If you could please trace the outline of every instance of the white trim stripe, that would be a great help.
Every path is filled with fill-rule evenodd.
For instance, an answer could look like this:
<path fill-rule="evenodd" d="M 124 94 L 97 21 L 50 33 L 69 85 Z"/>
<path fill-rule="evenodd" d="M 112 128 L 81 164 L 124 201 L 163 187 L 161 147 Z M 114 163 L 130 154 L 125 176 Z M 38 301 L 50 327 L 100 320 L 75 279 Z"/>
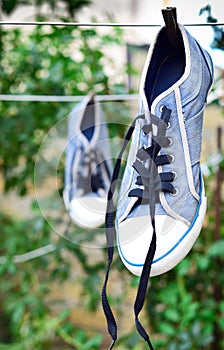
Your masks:
<path fill-rule="evenodd" d="M 179 88 L 175 88 L 174 92 L 175 92 L 177 110 L 180 129 L 183 145 L 185 162 L 186 166 L 187 175 L 190 191 L 197 201 L 201 200 L 200 199 L 200 197 L 198 194 L 195 189 L 191 164 L 190 154 L 188 144 L 187 137 L 182 110 L 182 108 L 181 97 Z"/>

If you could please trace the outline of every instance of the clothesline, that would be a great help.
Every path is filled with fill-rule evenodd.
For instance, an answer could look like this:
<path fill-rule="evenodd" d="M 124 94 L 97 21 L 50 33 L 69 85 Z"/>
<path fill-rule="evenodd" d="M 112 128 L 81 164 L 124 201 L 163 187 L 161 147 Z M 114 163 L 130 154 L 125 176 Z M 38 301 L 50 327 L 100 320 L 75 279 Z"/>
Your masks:
<path fill-rule="evenodd" d="M 122 23 L 100 22 L 52 22 L 28 21 L 30 22 L 24 21 L 26 22 L 18 21 L 0 21 L 0 25 L 4 25 L 23 26 L 45 25 L 56 26 L 61 26 L 88 27 L 159 27 L 163 24 L 136 23 Z M 213 23 L 209 23 L 189 23 L 183 25 L 185 26 L 224 26 L 224 23 L 217 22 Z"/>
<path fill-rule="evenodd" d="M 53 243 L 50 243 L 50 244 L 43 246 L 40 247 L 36 249 L 29 251 L 25 253 L 19 254 L 12 256 L 12 261 L 17 264 L 27 262 L 34 259 L 39 258 L 45 255 L 52 253 L 57 250 L 57 245 Z M 63 233 L 63 237 L 66 237 L 68 232 L 68 230 L 71 224 L 71 218 L 66 224 L 66 226 Z M 7 262 L 8 256 L 0 256 L 0 265 L 4 264 Z"/>
<path fill-rule="evenodd" d="M 55 251 L 56 249 L 56 245 L 52 243 L 47 245 L 36 249 L 23 254 L 14 255 L 13 258 L 13 262 L 18 264 L 19 263 L 23 263 L 34 259 L 51 253 Z M 7 257 L 5 256 L 0 256 L 0 264 L 4 264 L 7 261 Z"/>
<path fill-rule="evenodd" d="M 76 96 L 72 96 L 50 95 L 29 95 L 9 94 L 4 94 L 0 95 L 0 101 L 6 101 L 27 102 L 78 102 L 84 98 L 84 96 L 82 95 Z M 97 95 L 96 94 L 95 99 L 100 102 L 109 101 L 135 101 L 139 98 L 137 94 L 116 94 L 114 95 Z"/>

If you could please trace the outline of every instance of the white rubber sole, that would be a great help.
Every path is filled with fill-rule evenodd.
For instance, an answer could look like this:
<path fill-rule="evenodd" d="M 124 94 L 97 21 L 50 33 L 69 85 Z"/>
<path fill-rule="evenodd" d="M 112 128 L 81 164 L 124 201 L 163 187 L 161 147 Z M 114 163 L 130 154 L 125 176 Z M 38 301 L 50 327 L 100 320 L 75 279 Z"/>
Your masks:
<path fill-rule="evenodd" d="M 73 199 L 70 203 L 68 208 L 69 214 L 74 222 L 80 227 L 87 229 L 93 229 L 98 227 L 102 225 L 105 221 L 105 217 L 107 201 L 107 198 L 96 197 L 92 196 L 84 196 L 86 197 L 81 197 Z"/>
<path fill-rule="evenodd" d="M 165 215 L 156 215 L 155 220 L 157 239 L 157 246 L 156 251 L 152 265 L 150 276 L 156 276 L 165 273 L 173 268 L 188 254 L 200 233 L 206 211 L 207 204 L 207 200 L 205 196 L 202 196 L 194 219 L 189 227 L 182 222 Z M 117 241 L 119 254 L 125 266 L 135 275 L 140 276 L 150 244 L 152 236 L 152 228 L 149 216 L 145 216 L 128 219 L 119 224 L 117 228 Z"/>

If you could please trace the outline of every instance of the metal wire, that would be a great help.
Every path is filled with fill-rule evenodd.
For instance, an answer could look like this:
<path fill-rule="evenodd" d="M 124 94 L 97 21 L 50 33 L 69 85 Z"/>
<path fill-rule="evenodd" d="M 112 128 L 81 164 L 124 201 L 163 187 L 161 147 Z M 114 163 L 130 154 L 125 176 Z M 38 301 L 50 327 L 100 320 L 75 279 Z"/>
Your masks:
<path fill-rule="evenodd" d="M 85 97 L 83 96 L 72 96 L 50 95 L 23 95 L 4 94 L 0 95 L 0 101 L 7 101 L 28 102 L 77 102 L 83 99 Z M 107 101 L 135 101 L 139 98 L 137 94 L 117 94 L 115 95 L 97 95 L 96 94 L 95 99 L 100 102 Z"/>
<path fill-rule="evenodd" d="M 54 252 L 56 249 L 56 245 L 52 243 L 47 245 L 36 249 L 23 254 L 20 254 L 13 256 L 13 262 L 16 263 L 23 263 L 45 255 Z M 0 256 L 0 264 L 3 264 L 7 262 L 7 256 Z"/>
<path fill-rule="evenodd" d="M 85 27 L 159 27 L 163 24 L 136 23 L 123 23 L 97 22 L 50 22 L 30 21 L 26 22 L 28 21 L 23 22 L 19 21 L 0 21 L 0 25 L 24 26 L 33 26 L 37 25 L 48 26 L 64 26 Z M 224 23 L 221 23 L 217 22 L 215 23 L 192 23 L 184 24 L 184 26 L 224 26 Z"/>

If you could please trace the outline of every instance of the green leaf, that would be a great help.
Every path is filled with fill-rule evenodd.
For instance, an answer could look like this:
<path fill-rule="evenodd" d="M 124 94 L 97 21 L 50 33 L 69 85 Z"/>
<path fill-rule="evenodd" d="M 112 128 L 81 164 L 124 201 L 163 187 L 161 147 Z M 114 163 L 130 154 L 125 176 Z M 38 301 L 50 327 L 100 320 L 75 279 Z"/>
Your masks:
<path fill-rule="evenodd" d="M 176 308 L 175 309 L 173 308 L 174 309 L 168 308 L 170 309 L 165 310 L 164 314 L 166 318 L 170 321 L 174 322 L 178 322 L 180 318 L 180 315 Z"/>
<path fill-rule="evenodd" d="M 23 303 L 19 302 L 18 303 L 16 306 L 16 308 L 12 315 L 12 319 L 15 324 L 20 324 L 21 321 L 25 311 L 25 307 Z"/>
<path fill-rule="evenodd" d="M 98 349 L 102 342 L 102 337 L 101 335 L 97 335 L 93 337 L 83 344 L 83 345 L 81 350 L 87 350 Z"/>
<path fill-rule="evenodd" d="M 208 255 L 212 257 L 223 257 L 224 247 L 224 240 L 220 240 L 212 244 L 210 248 L 208 250 Z"/>
<path fill-rule="evenodd" d="M 1 8 L 4 14 L 5 12 L 8 15 L 12 13 L 14 11 L 18 4 L 16 0 L 2 0 Z"/>
<path fill-rule="evenodd" d="M 86 37 L 92 37 L 96 36 L 96 31 L 93 29 L 86 29 L 82 31 L 83 38 L 84 37 L 88 38 Z"/>
<path fill-rule="evenodd" d="M 187 274 L 191 266 L 191 259 L 188 257 L 186 257 L 186 258 L 182 260 L 180 264 L 178 264 L 177 269 L 178 274 L 181 276 L 183 276 Z"/>
<path fill-rule="evenodd" d="M 171 337 L 175 335 L 176 331 L 176 327 L 171 325 L 171 324 L 163 322 L 161 324 L 160 322 L 159 328 L 161 333 L 163 334 Z"/>
<path fill-rule="evenodd" d="M 22 341 L 21 343 L 17 343 L 13 344 L 14 343 L 6 344 L 0 343 L 0 350 L 24 350 L 24 344 Z"/>
<path fill-rule="evenodd" d="M 199 269 L 199 270 L 204 271 L 208 269 L 210 263 L 210 259 L 209 256 L 197 255 L 196 257 L 197 265 Z"/>

